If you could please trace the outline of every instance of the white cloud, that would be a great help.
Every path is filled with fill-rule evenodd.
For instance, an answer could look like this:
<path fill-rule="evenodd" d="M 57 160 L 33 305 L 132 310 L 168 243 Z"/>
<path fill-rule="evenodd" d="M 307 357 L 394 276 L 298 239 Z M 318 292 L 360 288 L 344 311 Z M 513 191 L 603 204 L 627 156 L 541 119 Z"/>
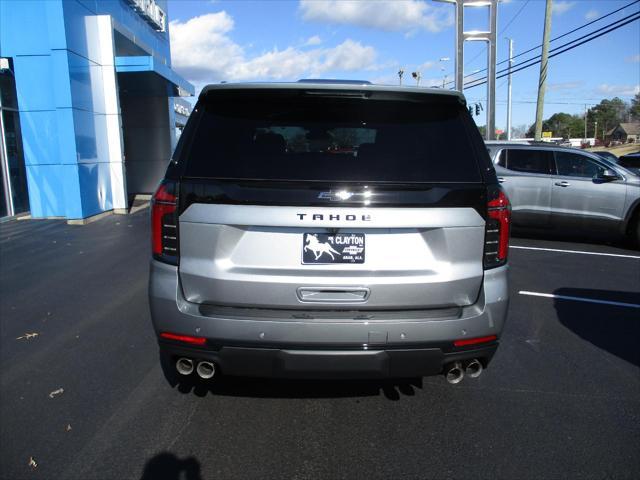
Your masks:
<path fill-rule="evenodd" d="M 576 2 L 574 1 L 557 1 L 553 3 L 552 10 L 553 14 L 557 14 L 560 15 L 566 12 L 575 6 Z"/>
<path fill-rule="evenodd" d="M 639 63 L 640 61 L 640 54 L 635 54 L 637 55 L 633 55 L 626 58 L 626 61 L 632 63 Z"/>
<path fill-rule="evenodd" d="M 418 65 L 417 70 L 422 71 L 424 71 L 435 67 L 436 65 L 437 64 L 433 61 L 427 61 L 422 64 Z"/>
<path fill-rule="evenodd" d="M 388 31 L 395 31 L 410 32 L 421 29 L 431 32 L 438 32 L 453 24 L 452 9 L 434 7 L 423 0 L 389 1 L 330 0 L 300 0 L 299 10 L 304 20 L 335 24 L 345 24 Z"/>
<path fill-rule="evenodd" d="M 640 93 L 640 85 L 619 85 L 601 84 L 596 89 L 597 93 L 605 95 L 614 96 L 633 96 Z"/>
<path fill-rule="evenodd" d="M 234 26 L 233 18 L 224 11 L 194 17 L 184 22 L 177 20 L 170 23 L 172 58 L 173 67 L 190 81 L 200 87 L 204 84 L 222 81 L 267 80 L 294 80 L 302 77 L 319 76 L 327 72 L 344 72 L 377 69 L 376 59 L 377 53 L 374 48 L 348 38 L 334 48 L 302 48 L 292 46 L 282 49 L 275 47 L 271 50 L 252 57 L 248 56 L 243 47 L 233 41 L 229 35 Z M 304 47 L 317 45 L 322 40 L 318 37 L 312 37 L 305 43 Z"/>
<path fill-rule="evenodd" d="M 214 81 L 226 79 L 225 74 L 231 66 L 244 60 L 244 53 L 242 48 L 226 35 L 234 28 L 234 20 L 224 11 L 191 18 L 185 22 L 177 20 L 170 22 L 172 65 L 191 81 L 206 81 L 207 77 Z"/>
<path fill-rule="evenodd" d="M 590 9 L 585 15 L 585 19 L 589 21 L 594 20 L 600 16 L 599 12 L 597 10 L 593 9 Z"/>
<path fill-rule="evenodd" d="M 316 35 L 307 39 L 303 46 L 313 46 L 318 45 L 322 43 L 322 38 L 317 35 Z"/>

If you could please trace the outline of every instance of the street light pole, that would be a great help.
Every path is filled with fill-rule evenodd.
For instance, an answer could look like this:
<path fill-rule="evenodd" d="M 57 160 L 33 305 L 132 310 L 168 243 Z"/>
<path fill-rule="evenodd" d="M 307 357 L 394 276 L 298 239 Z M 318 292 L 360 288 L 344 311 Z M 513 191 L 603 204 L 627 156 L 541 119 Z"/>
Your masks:
<path fill-rule="evenodd" d="M 509 64 L 508 81 L 507 104 L 507 140 L 511 140 L 512 104 L 512 75 L 511 71 L 513 64 L 513 40 L 509 38 L 508 40 L 509 48 Z"/>
<path fill-rule="evenodd" d="M 446 80 L 447 74 L 446 76 L 445 69 L 443 63 L 444 62 L 448 61 L 451 59 L 448 57 L 443 57 L 439 59 L 441 72 L 443 72 L 443 81 L 442 88 L 444 89 L 446 85 Z"/>
<path fill-rule="evenodd" d="M 464 90 L 464 42 L 469 41 L 479 41 L 486 42 L 488 47 L 487 72 L 486 130 L 485 135 L 487 140 L 495 139 L 495 91 L 496 69 L 496 51 L 497 13 L 499 0 L 434 0 L 455 5 L 456 29 L 455 72 L 455 89 L 461 92 Z M 466 7 L 488 7 L 488 29 L 467 31 L 464 30 L 464 13 Z"/>

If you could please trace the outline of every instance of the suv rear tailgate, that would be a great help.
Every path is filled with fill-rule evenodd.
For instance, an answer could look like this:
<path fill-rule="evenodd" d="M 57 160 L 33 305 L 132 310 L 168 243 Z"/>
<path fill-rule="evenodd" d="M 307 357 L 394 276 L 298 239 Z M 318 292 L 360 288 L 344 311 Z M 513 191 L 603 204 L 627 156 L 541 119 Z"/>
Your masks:
<path fill-rule="evenodd" d="M 477 300 L 483 276 L 484 219 L 472 208 L 371 208 L 313 207 L 201 204 L 196 203 L 189 206 L 180 217 L 180 279 L 185 297 L 189 302 L 222 305 L 265 308 L 386 309 L 418 309 L 471 305 Z M 364 263 L 302 264 L 304 233 L 364 233 L 365 247 Z"/>

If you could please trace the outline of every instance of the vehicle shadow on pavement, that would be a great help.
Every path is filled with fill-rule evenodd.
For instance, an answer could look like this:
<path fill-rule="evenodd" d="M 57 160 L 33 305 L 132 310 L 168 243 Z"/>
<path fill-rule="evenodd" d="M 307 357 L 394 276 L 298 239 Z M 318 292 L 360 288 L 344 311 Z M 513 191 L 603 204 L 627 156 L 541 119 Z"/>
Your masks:
<path fill-rule="evenodd" d="M 554 241 L 584 244 L 609 246 L 617 248 L 636 250 L 635 246 L 631 240 L 625 237 L 613 236 L 609 234 L 592 232 L 588 233 L 583 232 L 556 230 L 543 230 L 518 228 L 514 228 L 510 237 L 521 240 L 531 240 Z"/>
<path fill-rule="evenodd" d="M 209 394 L 227 396 L 265 398 L 334 398 L 376 396 L 382 395 L 389 400 L 394 401 L 400 400 L 402 396 L 414 396 L 417 389 L 423 389 L 423 378 L 371 380 L 355 380 L 351 379 L 329 380 L 322 379 L 307 380 L 273 379 L 242 377 L 226 377 L 222 375 L 210 381 L 203 381 L 193 375 L 186 377 L 177 374 L 174 366 L 163 361 L 161 356 L 161 364 L 164 376 L 169 384 L 183 394 L 192 394 L 203 397 Z"/>
<path fill-rule="evenodd" d="M 189 457 L 182 460 L 177 457 L 173 454 L 168 452 L 162 452 L 149 460 L 146 464 L 140 480 L 202 480 L 200 463 L 193 457 Z"/>
<path fill-rule="evenodd" d="M 559 320 L 562 324 L 583 339 L 636 366 L 640 366 L 640 351 L 638 344 L 640 333 L 639 309 L 626 306 L 609 305 L 555 298 L 554 304 Z M 561 288 L 554 291 L 555 295 L 593 299 L 635 305 L 640 305 L 640 292 L 627 292 L 572 288 Z"/>

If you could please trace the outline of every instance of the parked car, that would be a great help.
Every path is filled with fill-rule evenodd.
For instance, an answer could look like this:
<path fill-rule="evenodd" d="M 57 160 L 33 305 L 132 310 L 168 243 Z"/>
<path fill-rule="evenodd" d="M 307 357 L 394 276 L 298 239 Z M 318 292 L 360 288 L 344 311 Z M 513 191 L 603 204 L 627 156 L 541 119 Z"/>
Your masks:
<path fill-rule="evenodd" d="M 275 377 L 414 377 L 444 373 L 451 384 L 480 374 L 495 353 L 506 316 L 508 300 L 507 265 L 510 213 L 508 202 L 461 94 L 449 90 L 377 86 L 366 83 L 316 83 L 224 84 L 204 87 L 152 204 L 152 253 L 149 292 L 152 318 L 163 360 L 181 378 L 211 378 L 218 374 Z"/>
<path fill-rule="evenodd" d="M 619 165 L 636 174 L 636 175 L 640 175 L 640 152 L 636 152 L 621 156 L 618 160 L 618 165 Z"/>
<path fill-rule="evenodd" d="M 586 232 L 603 232 L 608 234 L 627 235 L 640 244 L 640 178 L 622 166 L 611 162 L 595 154 L 556 146 L 528 145 L 505 142 L 486 142 L 487 146 L 495 166 L 499 181 L 507 193 L 512 206 L 512 219 L 514 227 L 571 230 L 579 229 Z"/>

